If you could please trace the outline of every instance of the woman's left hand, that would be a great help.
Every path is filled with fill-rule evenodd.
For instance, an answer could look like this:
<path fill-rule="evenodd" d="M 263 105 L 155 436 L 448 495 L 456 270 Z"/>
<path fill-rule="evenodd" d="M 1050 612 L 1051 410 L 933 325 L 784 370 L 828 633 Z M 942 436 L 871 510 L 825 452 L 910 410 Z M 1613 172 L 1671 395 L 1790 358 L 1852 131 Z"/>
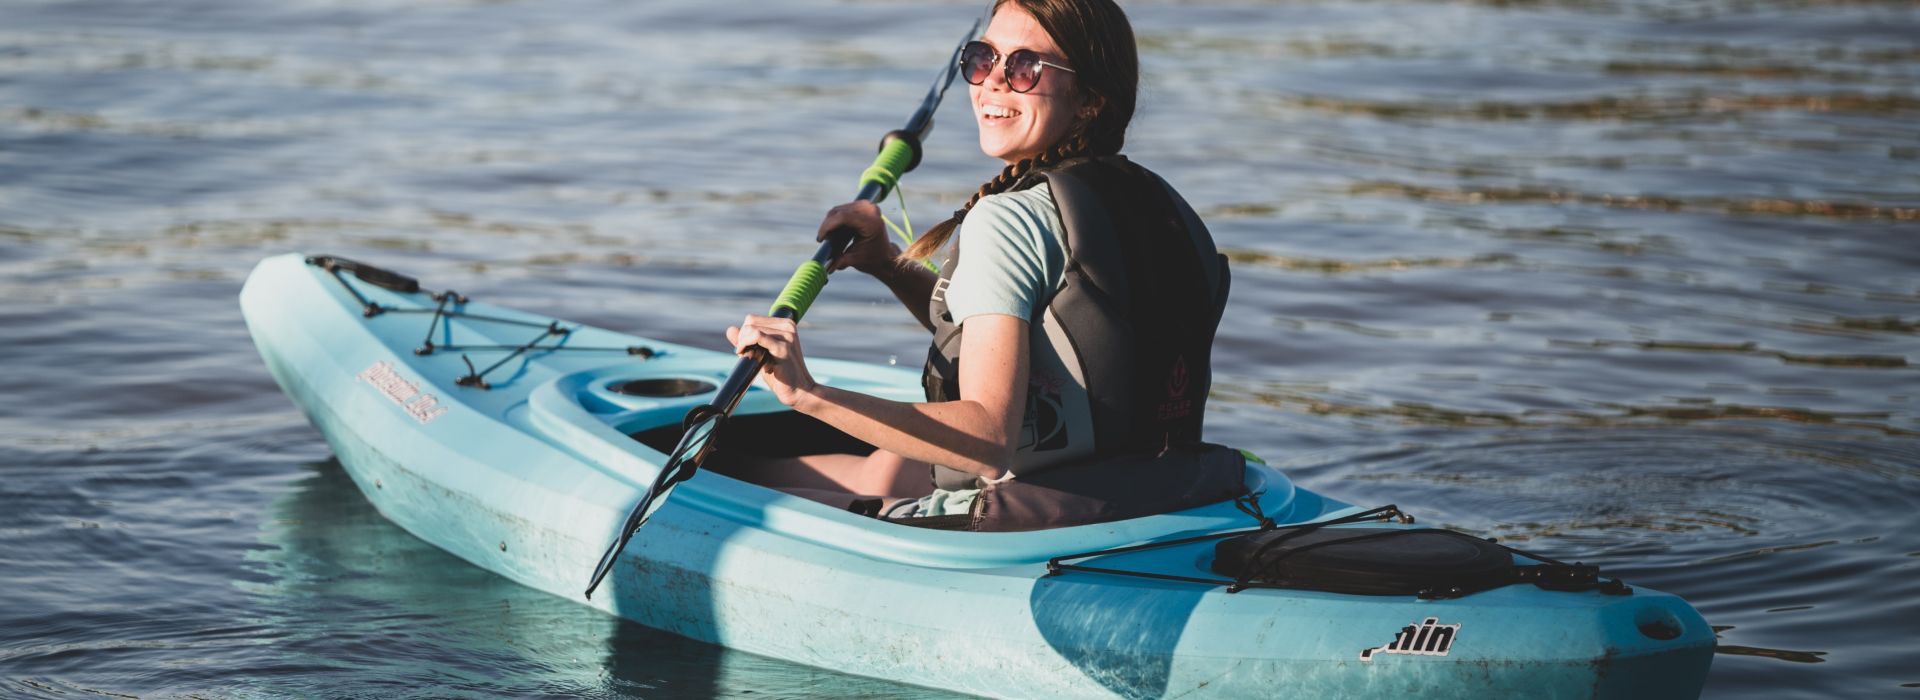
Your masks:
<path fill-rule="evenodd" d="M 783 405 L 794 406 L 813 392 L 817 385 L 807 370 L 795 322 L 791 319 L 748 315 L 740 326 L 727 328 L 726 335 L 740 356 L 747 356 L 748 349 L 756 345 L 767 351 L 768 359 L 763 367 L 762 380 Z"/>

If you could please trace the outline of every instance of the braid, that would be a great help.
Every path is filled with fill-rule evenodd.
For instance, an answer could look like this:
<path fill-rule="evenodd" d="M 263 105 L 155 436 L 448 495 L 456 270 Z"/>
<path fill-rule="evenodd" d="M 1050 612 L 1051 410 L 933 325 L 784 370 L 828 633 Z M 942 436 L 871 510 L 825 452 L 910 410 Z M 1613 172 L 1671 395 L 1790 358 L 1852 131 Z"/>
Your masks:
<path fill-rule="evenodd" d="M 950 239 L 973 206 L 984 197 L 1004 192 L 1024 182 L 1029 174 L 1054 167 L 1089 150 L 1089 143 L 1085 134 L 1078 134 L 1043 152 L 1036 158 L 1027 158 L 1006 166 L 999 174 L 982 185 L 951 218 L 931 228 L 904 251 L 901 256 L 905 260 L 925 259 L 935 253 Z"/>

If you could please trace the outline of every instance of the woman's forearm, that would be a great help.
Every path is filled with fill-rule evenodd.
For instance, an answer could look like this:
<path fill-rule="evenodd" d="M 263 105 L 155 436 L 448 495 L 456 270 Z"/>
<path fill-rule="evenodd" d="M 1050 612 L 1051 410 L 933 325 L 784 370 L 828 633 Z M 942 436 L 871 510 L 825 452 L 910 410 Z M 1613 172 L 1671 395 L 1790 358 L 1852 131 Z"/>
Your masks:
<path fill-rule="evenodd" d="M 821 385 L 817 386 L 793 406 L 796 410 L 822 420 L 863 441 L 908 458 L 939 464 L 990 479 L 1002 476 L 1013 454 L 1012 428 L 1004 417 L 992 415 L 982 403 L 966 400 L 930 403 L 906 403 Z"/>
<path fill-rule="evenodd" d="M 870 273 L 888 287 L 895 296 L 913 315 L 922 326 L 931 331 L 933 326 L 929 317 L 928 305 L 938 277 L 920 264 L 905 264 L 896 261 L 887 267 Z"/>
<path fill-rule="evenodd" d="M 870 444 L 907 458 L 943 465 L 992 479 L 1002 477 L 1014 454 L 1014 444 L 1024 419 L 1028 376 L 1028 322 L 1006 314 L 980 314 L 965 321 L 969 331 L 961 341 L 960 362 L 969 369 L 959 379 L 961 400 L 920 403 L 899 402 L 822 385 L 808 372 L 793 319 L 750 316 L 737 328 L 728 328 L 728 340 L 738 349 L 757 344 L 767 352 L 770 363 L 761 378 L 784 404 Z"/>

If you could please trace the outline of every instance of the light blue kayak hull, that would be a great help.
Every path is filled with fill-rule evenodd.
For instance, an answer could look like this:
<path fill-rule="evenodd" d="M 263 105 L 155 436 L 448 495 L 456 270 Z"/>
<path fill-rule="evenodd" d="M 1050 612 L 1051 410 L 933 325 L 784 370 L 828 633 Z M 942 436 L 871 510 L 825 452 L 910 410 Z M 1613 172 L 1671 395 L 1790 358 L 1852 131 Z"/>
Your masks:
<path fill-rule="evenodd" d="M 436 304 L 426 293 L 399 294 L 345 276 L 368 301 L 405 310 L 366 318 L 346 285 L 290 254 L 262 261 L 240 296 L 250 330 L 274 378 L 320 430 L 349 474 L 383 515 L 427 542 L 516 582 L 689 638 L 806 665 L 918 685 L 995 697 L 1370 697 L 1689 698 L 1699 695 L 1711 659 L 1714 635 L 1699 613 L 1678 597 L 1641 588 L 1625 596 L 1510 586 L 1450 600 L 1259 589 L 1230 594 L 1219 586 L 1073 572 L 1048 577 L 1045 560 L 1064 554 L 1254 525 L 1230 503 L 1136 520 L 1031 533 L 952 533 L 883 523 L 708 472 L 682 484 L 632 542 L 592 601 L 580 595 L 603 549 L 666 457 L 628 435 L 673 423 L 712 394 L 653 399 L 621 395 L 609 387 L 635 379 L 700 379 L 719 384 L 735 363 L 732 355 L 562 323 L 568 347 L 648 347 L 653 358 L 599 351 L 525 352 L 487 375 L 488 390 L 455 385 L 469 370 L 456 351 L 417 355 Z M 1280 471 L 1250 463 L 1247 476 L 1268 516 L 1285 523 L 1326 519 L 1358 510 L 1294 486 Z M 886 367 L 813 359 L 814 374 L 835 386 L 908 400 L 919 397 L 918 374 Z M 1210 542 L 1092 560 L 1100 566 L 1209 578 Z M 533 328 L 462 319 L 437 324 L 437 343 L 519 345 L 538 334 Z M 551 319 L 470 302 L 449 308 L 546 326 Z M 767 391 L 755 389 L 741 402 L 740 415 L 784 411 Z M 1420 631 L 1420 643 L 1385 649 L 1409 625 Z M 482 369 L 507 352 L 467 352 Z M 1642 629 L 1679 630 L 1677 638 L 1655 639 Z"/>

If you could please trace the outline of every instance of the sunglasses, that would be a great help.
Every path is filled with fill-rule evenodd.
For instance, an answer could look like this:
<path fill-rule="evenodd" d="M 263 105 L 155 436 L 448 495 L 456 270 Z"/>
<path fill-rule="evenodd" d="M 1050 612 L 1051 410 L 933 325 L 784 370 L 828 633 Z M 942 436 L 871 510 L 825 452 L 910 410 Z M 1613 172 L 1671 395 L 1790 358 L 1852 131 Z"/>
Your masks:
<path fill-rule="evenodd" d="M 1071 73 L 1077 72 L 1071 68 L 1042 59 L 1039 54 L 1027 49 L 1018 49 L 1005 56 L 1004 78 L 1011 90 L 1017 93 L 1027 93 L 1037 86 L 1045 66 Z M 962 49 L 959 60 L 965 80 L 972 85 L 982 85 L 996 63 L 1000 63 L 1002 56 L 991 46 L 981 41 L 971 41 Z"/>

